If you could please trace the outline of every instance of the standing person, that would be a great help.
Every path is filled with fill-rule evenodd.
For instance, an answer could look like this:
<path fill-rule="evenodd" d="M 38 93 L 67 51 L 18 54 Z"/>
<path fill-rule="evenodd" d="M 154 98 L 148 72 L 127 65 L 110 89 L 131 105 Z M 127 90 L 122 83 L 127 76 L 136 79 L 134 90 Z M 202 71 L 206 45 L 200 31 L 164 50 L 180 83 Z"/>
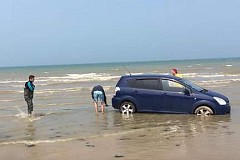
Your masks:
<path fill-rule="evenodd" d="M 104 110 L 106 103 L 107 105 L 106 101 L 106 97 L 105 92 L 102 86 L 100 85 L 95 86 L 92 90 L 91 93 L 95 108 L 96 113 L 98 113 L 98 101 L 102 102 L 101 103 L 101 108 L 102 106 L 101 110 L 103 114 L 104 112 Z"/>
<path fill-rule="evenodd" d="M 31 116 L 32 114 L 33 108 L 33 104 L 32 99 L 33 101 L 33 95 L 35 87 L 35 85 L 33 83 L 35 79 L 35 76 L 34 75 L 30 75 L 29 77 L 29 81 L 25 83 L 24 94 L 24 98 L 27 103 L 28 109 L 28 115 Z"/>
<path fill-rule="evenodd" d="M 179 77 L 182 78 L 182 75 L 180 74 L 178 74 L 178 70 L 174 68 L 174 69 L 171 70 L 173 76 Z"/>

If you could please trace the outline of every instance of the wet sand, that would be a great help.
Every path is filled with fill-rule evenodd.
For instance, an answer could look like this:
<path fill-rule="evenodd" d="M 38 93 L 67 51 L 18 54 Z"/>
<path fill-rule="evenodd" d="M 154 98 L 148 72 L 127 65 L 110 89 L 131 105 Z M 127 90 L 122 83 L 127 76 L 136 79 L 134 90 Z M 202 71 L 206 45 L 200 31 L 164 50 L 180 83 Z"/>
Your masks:
<path fill-rule="evenodd" d="M 0 146 L 0 151 L 1 159 L 6 160 L 24 160 L 29 159 L 40 160 L 59 159 L 57 160 L 74 159 L 82 159 L 86 160 L 101 159 L 107 160 L 118 159 L 128 160 L 151 159 L 156 160 L 160 159 L 173 160 L 177 159 L 182 160 L 199 159 L 215 160 L 217 159 L 222 160 L 229 159 L 233 160 L 238 159 L 240 144 L 239 140 L 240 136 L 239 119 L 234 117 L 239 115 L 240 111 L 237 110 L 233 115 L 224 116 L 201 117 L 184 115 L 180 116 L 176 115 L 176 120 L 170 123 L 168 118 L 172 118 L 172 116 L 167 116 L 161 120 L 165 119 L 166 121 L 157 125 L 149 124 L 149 127 L 132 126 L 131 130 L 127 132 L 122 132 L 111 134 L 108 133 L 94 137 L 90 137 L 75 139 L 63 142 L 46 143 L 42 142 L 36 144 L 32 146 L 27 146 L 25 143 L 13 145 L 4 145 Z M 193 123 L 186 123 L 191 121 Z"/>
<path fill-rule="evenodd" d="M 194 138 L 182 137 L 169 137 L 162 142 L 158 141 L 148 141 L 153 138 L 149 135 L 146 135 L 141 132 L 133 137 L 131 135 L 125 136 L 103 137 L 89 140 L 78 140 L 67 142 L 63 142 L 43 144 L 38 144 L 32 147 L 26 147 L 21 144 L 12 146 L 1 146 L 1 159 L 5 160 L 9 159 L 14 160 L 24 160 L 29 159 L 40 160 L 59 159 L 57 160 L 74 159 L 84 159 L 88 160 L 99 159 L 109 160 L 116 159 L 127 159 L 131 160 L 146 159 L 178 159 L 182 160 L 187 159 L 215 159 L 213 160 L 220 159 L 238 159 L 240 158 L 235 156 L 240 154 L 238 150 L 240 144 L 232 139 L 229 140 L 220 136 L 217 141 L 215 136 L 206 137 L 204 134 Z"/>

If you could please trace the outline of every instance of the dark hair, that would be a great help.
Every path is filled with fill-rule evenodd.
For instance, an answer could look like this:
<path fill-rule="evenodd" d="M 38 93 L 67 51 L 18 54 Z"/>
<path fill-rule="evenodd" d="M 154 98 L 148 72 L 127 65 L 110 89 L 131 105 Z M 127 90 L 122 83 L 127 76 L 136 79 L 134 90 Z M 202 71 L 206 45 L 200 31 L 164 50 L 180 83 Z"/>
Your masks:
<path fill-rule="evenodd" d="M 30 75 L 29 78 L 29 80 L 35 78 L 35 76 L 34 75 Z"/>

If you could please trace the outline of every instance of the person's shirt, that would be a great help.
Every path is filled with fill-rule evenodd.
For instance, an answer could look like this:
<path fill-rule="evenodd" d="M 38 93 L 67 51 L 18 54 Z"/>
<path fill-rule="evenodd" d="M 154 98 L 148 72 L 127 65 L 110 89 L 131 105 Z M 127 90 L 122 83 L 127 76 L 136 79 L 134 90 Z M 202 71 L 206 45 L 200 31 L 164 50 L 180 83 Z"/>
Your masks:
<path fill-rule="evenodd" d="M 182 74 L 175 74 L 176 77 L 183 78 Z"/>
<path fill-rule="evenodd" d="M 30 81 L 29 81 L 25 83 L 25 89 L 29 91 L 28 93 L 33 94 L 33 93 L 35 89 L 35 85 Z"/>
<path fill-rule="evenodd" d="M 103 93 L 104 97 L 105 104 L 107 104 L 106 101 L 106 97 L 105 92 L 102 86 L 100 85 L 95 86 L 92 90 L 91 95 L 92 95 L 92 99 L 94 99 L 94 95 L 93 97 L 94 91 L 101 91 Z"/>

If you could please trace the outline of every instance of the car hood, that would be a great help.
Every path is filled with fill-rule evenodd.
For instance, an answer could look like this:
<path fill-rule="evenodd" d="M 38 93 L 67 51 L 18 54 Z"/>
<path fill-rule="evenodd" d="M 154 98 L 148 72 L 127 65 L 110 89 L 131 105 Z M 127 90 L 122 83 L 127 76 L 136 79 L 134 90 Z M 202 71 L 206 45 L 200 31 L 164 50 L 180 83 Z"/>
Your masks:
<path fill-rule="evenodd" d="M 209 90 L 209 91 L 203 93 L 205 94 L 212 97 L 218 97 L 223 99 L 228 102 L 229 101 L 227 97 L 219 93 Z"/>

